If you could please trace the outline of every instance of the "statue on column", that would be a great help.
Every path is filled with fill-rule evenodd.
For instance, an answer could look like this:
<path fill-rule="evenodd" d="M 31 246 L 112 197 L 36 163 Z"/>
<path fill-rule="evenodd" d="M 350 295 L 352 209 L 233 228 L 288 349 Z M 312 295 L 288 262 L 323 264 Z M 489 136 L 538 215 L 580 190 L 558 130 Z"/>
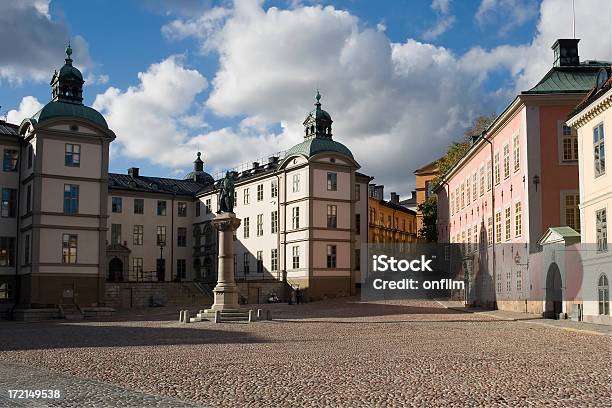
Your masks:
<path fill-rule="evenodd" d="M 221 182 L 220 186 L 219 199 L 219 210 L 216 212 L 219 214 L 225 212 L 233 213 L 234 203 L 235 188 L 235 184 L 232 172 L 228 171 L 227 170 L 225 178 Z"/>

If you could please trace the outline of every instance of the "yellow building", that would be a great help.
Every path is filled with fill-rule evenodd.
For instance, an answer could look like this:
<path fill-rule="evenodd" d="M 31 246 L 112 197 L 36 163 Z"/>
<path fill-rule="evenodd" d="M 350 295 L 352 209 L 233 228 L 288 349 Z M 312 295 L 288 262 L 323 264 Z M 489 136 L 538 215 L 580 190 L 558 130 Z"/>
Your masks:
<path fill-rule="evenodd" d="M 369 185 L 368 208 L 368 227 L 369 231 L 368 240 L 372 243 L 412 243 L 416 242 L 417 231 L 416 226 L 416 212 L 405 207 L 399 204 L 399 196 L 393 192 L 391 194 L 391 200 L 387 201 L 383 199 L 383 186 Z"/>
<path fill-rule="evenodd" d="M 438 176 L 439 169 L 438 171 L 437 159 L 414 171 L 415 176 L 416 202 L 417 209 L 416 214 L 416 225 L 417 235 L 423 224 L 423 214 L 418 210 L 418 206 L 427 200 L 432 193 L 433 195 L 433 179 Z"/>

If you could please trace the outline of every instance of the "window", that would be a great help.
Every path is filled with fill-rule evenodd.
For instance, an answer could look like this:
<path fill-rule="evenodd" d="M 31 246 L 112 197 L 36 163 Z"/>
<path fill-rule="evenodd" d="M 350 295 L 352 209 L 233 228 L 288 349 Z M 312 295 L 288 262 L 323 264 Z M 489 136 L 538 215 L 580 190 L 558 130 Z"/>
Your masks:
<path fill-rule="evenodd" d="M 15 237 L 0 237 L 0 267 L 13 266 L 15 265 Z"/>
<path fill-rule="evenodd" d="M 358 201 L 359 201 L 361 197 L 360 188 L 360 184 L 356 184 L 355 187 L 355 200 Z"/>
<path fill-rule="evenodd" d="M 177 277 L 182 280 L 186 279 L 186 260 L 184 259 L 177 259 Z"/>
<path fill-rule="evenodd" d="M 212 207 L 211 200 L 210 198 L 205 200 L 205 212 L 206 214 L 210 214 L 212 211 Z"/>
<path fill-rule="evenodd" d="M 166 201 L 160 200 L 158 200 L 157 203 L 157 215 L 160 216 L 166 216 L 166 213 L 167 205 Z"/>
<path fill-rule="evenodd" d="M 471 202 L 471 177 L 468 177 L 466 180 L 465 184 L 466 186 L 466 206 L 469 206 Z"/>
<path fill-rule="evenodd" d="M 487 236 L 486 238 L 488 245 L 491 245 L 493 241 L 493 234 L 492 236 L 493 230 L 493 217 L 488 217 L 487 223 L 487 227 L 486 232 Z"/>
<path fill-rule="evenodd" d="M 337 228 L 337 206 L 335 205 L 327 205 L 327 227 L 330 228 Z"/>
<path fill-rule="evenodd" d="M 562 144 L 562 162 L 574 162 L 578 160 L 578 140 L 577 136 L 571 127 L 564 124 L 562 124 L 561 136 Z"/>
<path fill-rule="evenodd" d="M 499 153 L 495 153 L 494 160 L 494 182 L 497 186 L 500 182 L 500 158 Z"/>
<path fill-rule="evenodd" d="M 244 253 L 243 256 L 243 271 L 245 275 L 250 273 L 250 254 L 248 253 Z"/>
<path fill-rule="evenodd" d="M 507 144 L 503 146 L 503 157 L 504 163 L 503 161 L 504 171 L 504 179 L 506 179 L 510 177 L 510 148 L 509 144 Z"/>
<path fill-rule="evenodd" d="M 485 189 L 485 184 L 486 182 L 485 177 L 486 179 L 485 171 L 485 167 L 483 164 L 480 169 L 480 188 L 479 195 L 482 196 L 484 195 Z"/>
<path fill-rule="evenodd" d="M 112 224 L 111 227 L 111 244 L 121 244 L 121 224 Z"/>
<path fill-rule="evenodd" d="M 610 315 L 609 300 L 609 284 L 607 276 L 603 274 L 599 277 L 598 284 L 598 297 L 599 315 Z"/>
<path fill-rule="evenodd" d="M 433 189 L 435 185 L 431 181 L 427 180 L 426 182 L 425 180 L 425 197 L 428 198 L 433 195 Z"/>
<path fill-rule="evenodd" d="M 355 270 L 360 270 L 361 259 L 360 258 L 360 249 L 355 249 Z"/>
<path fill-rule="evenodd" d="M 33 150 L 33 146 L 31 144 L 29 145 L 28 146 L 28 155 L 27 168 L 30 169 L 32 168 L 33 164 L 33 154 L 34 154 Z"/>
<path fill-rule="evenodd" d="M 257 259 L 257 273 L 260 274 L 264 272 L 263 267 L 263 251 L 257 251 L 256 255 Z"/>
<path fill-rule="evenodd" d="M 186 247 L 187 245 L 187 228 L 183 227 L 179 227 L 178 229 L 177 227 L 177 246 L 180 247 Z"/>
<path fill-rule="evenodd" d="M 580 218 L 579 201 L 580 197 L 579 194 L 567 193 L 564 198 L 565 216 L 565 225 L 566 225 L 574 229 L 575 231 L 580 232 Z"/>
<path fill-rule="evenodd" d="M 8 172 L 13 172 L 17 171 L 17 167 L 18 159 L 19 154 L 17 150 L 9 149 L 5 149 L 3 157 L 3 171 Z"/>
<path fill-rule="evenodd" d="M 337 191 L 337 173 L 333 172 L 328 172 L 327 175 L 327 190 L 330 191 Z"/>
<path fill-rule="evenodd" d="M 506 291 L 509 292 L 511 291 L 511 273 L 509 270 L 506 274 Z"/>
<path fill-rule="evenodd" d="M 361 228 L 361 214 L 355 214 L 355 232 L 356 234 L 360 234 Z"/>
<path fill-rule="evenodd" d="M 198 217 L 201 215 L 201 203 L 198 199 L 195 204 L 195 216 Z"/>
<path fill-rule="evenodd" d="M 501 242 L 502 232 L 501 214 L 502 213 L 498 212 L 495 215 L 495 242 Z"/>
<path fill-rule="evenodd" d="M 509 207 L 505 209 L 505 240 L 507 241 L 511 239 L 511 208 Z"/>
<path fill-rule="evenodd" d="M 17 189 L 2 188 L 2 199 L 0 209 L 0 216 L 4 218 L 14 218 L 16 215 L 16 213 Z"/>
<path fill-rule="evenodd" d="M 601 209 L 596 212 L 596 230 L 597 252 L 603 252 L 607 251 L 607 220 L 606 209 Z"/>
<path fill-rule="evenodd" d="M 134 201 L 134 214 L 144 214 L 144 199 L 135 198 Z"/>
<path fill-rule="evenodd" d="M 157 226 L 156 231 L 156 242 L 158 246 L 167 244 L 166 243 L 166 226 Z"/>
<path fill-rule="evenodd" d="M 465 206 L 465 183 L 461 183 L 461 208 L 463 209 Z"/>
<path fill-rule="evenodd" d="M 502 292 L 502 281 L 501 277 L 502 277 L 501 273 L 498 273 L 497 276 L 497 292 Z"/>
<path fill-rule="evenodd" d="M 299 174 L 295 174 L 294 176 L 293 174 L 293 192 L 299 192 L 300 188 L 300 176 Z"/>
<path fill-rule="evenodd" d="M 450 209 L 451 215 L 453 215 L 455 211 L 455 207 L 454 202 L 455 196 L 453 191 L 451 191 L 450 194 Z"/>
<path fill-rule="evenodd" d="M 30 239 L 30 235 L 26 234 L 24 238 L 24 263 L 25 265 L 29 265 L 31 261 Z"/>
<path fill-rule="evenodd" d="M 64 187 L 64 214 L 77 214 L 79 207 L 79 186 L 77 185 L 66 184 Z"/>
<path fill-rule="evenodd" d="M 263 184 L 259 184 L 258 186 L 257 184 L 257 201 L 263 201 L 264 197 L 264 188 Z"/>
<path fill-rule="evenodd" d="M 245 217 L 243 220 L 243 237 L 245 238 L 249 238 L 250 234 L 250 222 L 249 217 Z"/>
<path fill-rule="evenodd" d="M 277 180 L 273 180 L 271 183 L 271 197 L 274 198 L 278 197 L 278 184 Z"/>
<path fill-rule="evenodd" d="M 458 185 L 455 190 L 455 212 L 458 213 L 460 209 L 460 190 Z"/>
<path fill-rule="evenodd" d="M 601 123 L 593 129 L 594 156 L 595 174 L 595 178 L 605 174 L 605 153 L 604 136 L 604 132 L 603 123 Z"/>
<path fill-rule="evenodd" d="M 516 202 L 515 205 L 515 237 L 520 237 L 522 234 L 522 211 L 521 202 Z"/>
<path fill-rule="evenodd" d="M 469 253 L 471 249 L 472 230 L 472 229 L 470 226 L 467 230 L 467 252 Z"/>
<path fill-rule="evenodd" d="M 492 164 L 491 160 L 487 160 L 486 165 L 486 170 L 487 176 L 486 174 L 487 182 L 487 191 L 490 191 L 492 187 Z"/>
<path fill-rule="evenodd" d="M 522 274 L 520 269 L 519 268 L 516 272 L 516 288 L 517 292 L 521 292 L 522 290 Z"/>
<path fill-rule="evenodd" d="M 121 213 L 122 211 L 122 198 L 120 197 L 113 197 L 111 198 L 112 204 L 112 212 L 115 213 Z"/>
<path fill-rule="evenodd" d="M 256 232 L 257 236 L 262 236 L 263 234 L 263 214 L 259 214 L 257 215 L 257 219 Z"/>
<path fill-rule="evenodd" d="M 272 211 L 271 214 L 271 233 L 274 234 L 278 232 L 278 212 L 276 211 Z"/>
<path fill-rule="evenodd" d="M 514 165 L 514 171 L 516 172 L 520 170 L 520 139 L 519 134 L 516 134 L 513 138 L 513 151 L 514 155 L 513 159 Z"/>
<path fill-rule="evenodd" d="M 77 261 L 77 246 L 78 236 L 74 234 L 63 234 L 62 239 L 62 263 L 69 264 L 75 264 Z"/>
<path fill-rule="evenodd" d="M 137 280 L 143 277 L 143 258 L 139 258 L 135 257 L 133 258 L 132 259 L 132 268 Z"/>
<path fill-rule="evenodd" d="M 293 246 L 292 249 L 292 265 L 293 269 L 299 269 L 300 265 L 300 250 L 299 246 Z"/>
<path fill-rule="evenodd" d="M 0 284 L 0 299 L 11 299 L 13 295 L 12 292 L 12 288 L 10 284 L 5 282 L 1 283 Z"/>
<path fill-rule="evenodd" d="M 476 251 L 477 251 L 478 247 L 478 226 L 474 226 L 473 229 L 473 250 Z"/>
<path fill-rule="evenodd" d="M 67 143 L 65 146 L 65 166 L 76 167 L 80 167 L 80 150 L 81 146 L 78 144 L 71 144 Z"/>
<path fill-rule="evenodd" d="M 247 188 L 246 187 L 243 191 L 243 202 L 245 205 L 249 204 L 249 189 Z"/>
<path fill-rule="evenodd" d="M 297 229 L 300 228 L 299 215 L 299 207 L 293 207 L 292 210 L 292 227 L 293 229 Z"/>
<path fill-rule="evenodd" d="M 238 205 L 238 192 L 236 189 L 234 192 L 234 207 L 237 207 Z"/>
<path fill-rule="evenodd" d="M 274 271 L 278 271 L 278 249 L 271 249 L 271 270 Z"/>
<path fill-rule="evenodd" d="M 133 245 L 143 245 L 144 229 L 143 225 L 134 225 L 133 230 Z"/>
<path fill-rule="evenodd" d="M 337 246 L 335 245 L 327 245 L 327 268 L 336 268 L 336 261 L 337 255 L 336 257 L 337 250 Z"/>
<path fill-rule="evenodd" d="M 31 201 L 32 195 L 32 190 L 31 185 L 28 185 L 26 191 L 26 212 L 29 213 L 31 212 L 32 208 L 31 203 L 32 205 L 32 199 Z"/>
<path fill-rule="evenodd" d="M 186 217 L 187 215 L 187 203 L 185 202 L 178 202 L 177 205 L 177 216 L 180 217 Z"/>
<path fill-rule="evenodd" d="M 477 189 L 478 178 L 476 173 L 475 172 L 472 176 L 472 201 L 476 201 L 477 197 L 478 194 Z"/>

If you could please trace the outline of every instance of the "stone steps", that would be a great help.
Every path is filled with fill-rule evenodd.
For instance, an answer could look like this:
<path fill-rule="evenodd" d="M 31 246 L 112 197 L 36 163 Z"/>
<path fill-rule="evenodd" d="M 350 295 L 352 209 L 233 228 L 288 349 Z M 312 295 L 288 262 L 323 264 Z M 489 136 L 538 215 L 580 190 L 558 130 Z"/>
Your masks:
<path fill-rule="evenodd" d="M 181 310 L 179 321 L 183 323 L 193 323 L 205 321 L 212 321 L 216 323 L 249 323 L 264 320 L 272 320 L 269 311 L 246 309 L 228 309 L 221 311 L 216 311 L 212 309 L 205 309 L 197 313 L 195 317 L 191 317 L 188 310 Z"/>

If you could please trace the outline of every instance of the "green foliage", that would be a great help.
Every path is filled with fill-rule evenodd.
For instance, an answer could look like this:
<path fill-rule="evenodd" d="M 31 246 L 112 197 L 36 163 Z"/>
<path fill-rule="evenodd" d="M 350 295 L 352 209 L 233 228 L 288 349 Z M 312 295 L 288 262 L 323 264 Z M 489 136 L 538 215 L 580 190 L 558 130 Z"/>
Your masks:
<path fill-rule="evenodd" d="M 437 197 L 434 193 L 422 203 L 418 205 L 418 210 L 422 213 L 423 219 L 423 224 L 422 228 L 418 232 L 418 237 L 428 242 L 437 242 L 437 227 L 436 223 L 437 219 Z"/>

